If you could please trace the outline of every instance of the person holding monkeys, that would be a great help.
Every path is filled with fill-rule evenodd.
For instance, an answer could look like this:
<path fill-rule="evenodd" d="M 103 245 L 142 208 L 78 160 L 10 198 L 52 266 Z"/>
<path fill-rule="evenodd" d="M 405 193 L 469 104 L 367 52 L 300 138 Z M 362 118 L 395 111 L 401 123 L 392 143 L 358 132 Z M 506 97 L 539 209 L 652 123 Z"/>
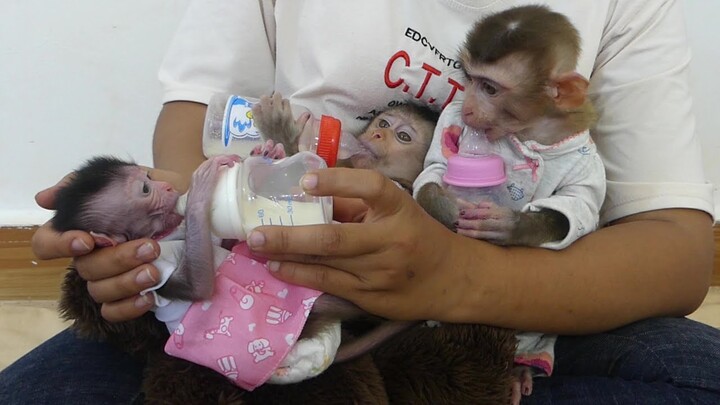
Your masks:
<path fill-rule="evenodd" d="M 600 117 L 590 130 L 607 172 L 607 194 L 600 213 L 600 228 L 560 251 L 523 247 L 502 247 L 453 233 L 424 212 L 412 197 L 375 171 L 354 169 L 323 170 L 305 177 L 303 185 L 311 194 L 336 196 L 336 220 L 359 222 L 298 228 L 261 227 L 247 239 L 255 253 L 269 258 L 272 274 L 285 281 L 319 289 L 352 301 L 366 311 L 393 319 L 475 323 L 560 335 L 555 348 L 556 364 L 553 376 L 536 380 L 532 394 L 521 403 L 716 403 L 720 398 L 720 331 L 682 317 L 697 309 L 707 292 L 713 257 L 713 192 L 702 171 L 687 79 L 690 57 L 680 1 L 672 0 L 629 1 L 625 0 L 547 0 L 539 2 L 567 16 L 580 33 L 582 48 L 576 71 L 589 80 L 588 94 Z M 170 172 L 181 189 L 203 158 L 200 144 L 205 105 L 213 92 L 226 91 L 251 96 L 278 91 L 313 114 L 323 112 L 341 118 L 353 133 L 381 109 L 411 100 L 439 109 L 464 97 L 468 84 L 457 52 L 472 24 L 483 16 L 515 6 L 538 3 L 521 0 L 441 0 L 424 2 L 371 0 L 359 3 L 306 0 L 192 0 L 159 74 L 166 91 L 154 138 L 155 177 Z M 87 402 L 105 395 L 127 403 L 138 394 L 139 367 L 106 345 L 83 341 L 64 331 L 0 374 L 0 403 Z M 158 275 L 149 263 L 157 256 L 157 243 L 142 239 L 95 251 L 90 234 L 74 231 L 59 233 L 44 225 L 34 237 L 34 252 L 41 258 L 72 257 L 107 320 L 120 321 L 140 316 L 151 306 L 137 295 Z M 34 365 L 62 370 L 68 389 L 38 378 Z M 52 209 L 56 186 L 37 194 L 38 204 Z M 85 389 L 106 376 L 114 384 L 89 392 Z M 94 370 L 96 364 L 114 364 L 101 374 Z"/>

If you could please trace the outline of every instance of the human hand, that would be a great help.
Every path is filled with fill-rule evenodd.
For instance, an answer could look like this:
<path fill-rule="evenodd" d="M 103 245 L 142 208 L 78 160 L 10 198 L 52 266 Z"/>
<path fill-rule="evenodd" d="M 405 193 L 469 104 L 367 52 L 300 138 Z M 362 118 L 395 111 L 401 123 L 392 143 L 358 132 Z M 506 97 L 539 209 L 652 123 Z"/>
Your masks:
<path fill-rule="evenodd" d="M 76 230 L 58 232 L 52 228 L 49 220 L 34 233 L 32 240 L 32 250 L 39 259 L 73 258 L 75 267 L 82 278 L 88 281 L 87 287 L 91 297 L 97 302 L 102 304 L 101 313 L 104 318 L 112 322 L 129 320 L 140 316 L 152 307 L 150 300 L 137 294 L 143 290 L 155 284 L 160 279 L 158 271 L 151 263 L 158 257 L 160 250 L 157 242 L 149 239 L 134 240 L 111 247 L 95 250 L 94 238 L 88 233 Z M 56 192 L 73 178 L 72 172 L 55 185 L 38 193 L 35 198 L 39 206 L 48 209 L 54 209 Z M 152 179 L 165 180 L 175 185 L 185 183 L 176 173 L 149 168 Z"/>
<path fill-rule="evenodd" d="M 377 171 L 338 168 L 321 170 L 305 176 L 302 182 L 304 190 L 313 195 L 328 195 L 362 199 L 368 208 L 360 223 L 353 223 L 291 227 L 258 227 L 249 235 L 248 246 L 259 255 L 269 258 L 268 266 L 274 276 L 285 281 L 321 290 L 349 300 L 369 312 L 395 319 L 427 319 L 445 311 L 456 303 L 456 296 L 447 293 L 458 283 L 453 274 L 445 274 L 443 267 L 447 256 L 452 254 L 453 240 L 459 238 L 425 213 L 413 198 Z"/>

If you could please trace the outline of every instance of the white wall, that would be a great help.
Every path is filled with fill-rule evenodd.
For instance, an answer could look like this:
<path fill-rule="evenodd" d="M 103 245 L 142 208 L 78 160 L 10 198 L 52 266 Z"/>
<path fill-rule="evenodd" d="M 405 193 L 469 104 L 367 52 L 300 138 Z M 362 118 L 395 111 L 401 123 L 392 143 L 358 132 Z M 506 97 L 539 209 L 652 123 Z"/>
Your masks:
<path fill-rule="evenodd" d="M 697 132 L 702 142 L 703 158 L 704 165 L 709 181 L 714 184 L 715 195 L 716 219 L 720 219 L 720 44 L 720 1 L 714 0 L 685 0 L 685 6 L 689 37 L 693 52 L 691 79 L 697 123 Z"/>
<path fill-rule="evenodd" d="M 53 184 L 90 156 L 103 153 L 132 158 L 143 164 L 151 164 L 151 140 L 154 123 L 160 108 L 161 91 L 156 72 L 188 0 L 85 0 L 63 1 L 31 0 L 0 0 L 0 226 L 43 223 L 50 216 L 49 212 L 37 207 L 33 199 L 35 193 L 45 187 Z"/>
<path fill-rule="evenodd" d="M 63 1 L 31 0 L 0 0 L 0 226 L 43 223 L 51 214 L 34 205 L 33 195 L 39 190 L 52 184 L 89 156 L 105 153 L 134 158 L 138 163 L 151 164 L 151 135 L 160 105 L 160 87 L 155 75 L 165 49 L 188 0 L 85 0 Z M 694 55 L 693 78 L 699 133 L 704 143 L 704 160 L 710 180 L 720 187 L 720 108 L 720 52 L 717 44 L 720 37 L 720 2 L 716 0 L 685 0 Z"/>

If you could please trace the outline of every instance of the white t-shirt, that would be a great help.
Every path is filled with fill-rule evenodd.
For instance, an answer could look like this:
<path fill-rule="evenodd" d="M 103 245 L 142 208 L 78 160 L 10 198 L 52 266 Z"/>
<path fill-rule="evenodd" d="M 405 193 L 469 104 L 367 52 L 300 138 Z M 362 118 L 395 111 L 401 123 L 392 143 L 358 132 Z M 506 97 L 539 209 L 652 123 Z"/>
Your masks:
<path fill-rule="evenodd" d="M 424 103 L 439 110 L 450 101 L 463 99 L 464 79 L 456 56 L 472 24 L 482 16 L 518 5 L 543 3 L 567 16 L 580 32 L 583 48 L 577 71 L 591 80 L 590 95 L 601 118 L 592 133 L 608 174 L 607 196 L 601 212 L 601 224 L 637 212 L 682 206 L 713 213 L 712 186 L 705 182 L 687 78 L 690 58 L 681 4 L 673 0 L 375 0 L 353 1 L 297 0 L 193 0 L 159 71 L 165 90 L 164 101 L 185 100 L 206 103 L 214 92 L 225 91 L 255 97 L 277 90 L 302 109 L 338 116 L 347 130 L 357 133 L 377 112 L 405 101 Z"/>

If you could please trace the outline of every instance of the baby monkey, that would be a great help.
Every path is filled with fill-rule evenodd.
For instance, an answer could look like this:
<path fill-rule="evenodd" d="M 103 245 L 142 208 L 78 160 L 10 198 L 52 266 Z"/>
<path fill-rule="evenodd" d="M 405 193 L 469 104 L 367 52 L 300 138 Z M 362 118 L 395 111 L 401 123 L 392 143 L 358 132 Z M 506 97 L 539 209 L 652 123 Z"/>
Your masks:
<path fill-rule="evenodd" d="M 599 209 L 604 197 L 604 170 L 588 132 L 597 117 L 586 95 L 589 81 L 574 71 L 580 51 L 580 39 L 576 30 L 566 17 L 543 6 L 524 6 L 491 15 L 479 21 L 469 33 L 460 56 L 465 74 L 469 81 L 464 101 L 447 107 L 440 118 L 433 143 L 425 163 L 425 170 L 416 183 L 418 201 L 431 215 L 459 233 L 503 245 L 537 246 L 566 239 L 580 227 L 585 234 L 596 226 Z M 446 168 L 447 156 L 457 152 L 458 141 L 466 127 L 483 132 L 506 163 L 508 197 L 509 207 L 491 203 L 458 206 L 456 201 L 443 190 L 439 181 Z M 566 152 L 559 160 L 559 152 Z"/>
<path fill-rule="evenodd" d="M 148 170 L 133 163 L 110 157 L 97 157 L 90 160 L 75 172 L 70 183 L 58 191 L 56 199 L 56 212 L 51 222 L 54 229 L 61 232 L 72 230 L 82 230 L 90 233 L 99 247 L 113 246 L 119 243 L 142 238 L 163 239 L 175 231 L 184 219 L 174 208 L 180 195 L 169 183 L 152 179 Z M 194 173 L 188 195 L 185 223 L 185 234 L 181 235 L 185 242 L 184 254 L 177 269 L 159 291 L 164 297 L 193 301 L 207 299 L 212 295 L 214 274 L 213 257 L 213 247 L 208 214 L 211 204 L 212 193 L 217 182 L 221 166 L 232 166 L 240 160 L 237 156 L 221 156 L 204 161 Z"/>
<path fill-rule="evenodd" d="M 406 104 L 396 106 L 382 112 L 372 120 L 362 133 L 356 136 L 364 150 L 343 161 L 338 161 L 338 166 L 368 169 L 376 169 L 410 192 L 413 181 L 423 169 L 423 161 L 431 142 L 433 133 L 439 114 L 426 107 L 413 104 Z M 280 158 L 286 155 L 292 155 L 298 152 L 298 141 L 303 131 L 313 131 L 312 126 L 307 124 L 311 117 L 310 113 L 302 113 L 298 119 L 294 119 L 289 101 L 283 98 L 278 92 L 270 96 L 263 96 L 253 108 L 253 115 L 255 123 L 267 142 L 262 148 L 256 148 L 255 153 L 263 153 L 271 157 Z"/>
<path fill-rule="evenodd" d="M 160 240 L 183 239 L 184 245 L 176 268 L 158 292 L 163 298 L 196 301 L 212 298 L 218 253 L 222 261 L 230 252 L 214 246 L 209 216 L 213 191 L 217 184 L 221 168 L 231 167 L 241 160 L 237 155 L 211 157 L 203 163 L 194 172 L 188 194 L 184 232 L 180 226 L 184 218 L 175 212 L 175 206 L 180 195 L 169 183 L 152 179 L 148 170 L 133 163 L 110 157 L 98 157 L 91 159 L 76 171 L 70 183 L 57 192 L 56 211 L 51 223 L 56 231 L 82 230 L 90 233 L 99 247 L 113 246 L 126 241 L 144 238 Z M 351 302 L 324 293 L 315 302 L 301 337 L 312 337 L 330 323 L 369 315 Z M 335 357 L 336 362 L 352 359 L 370 350 L 385 340 L 412 325 L 410 322 L 387 322 L 351 342 L 341 345 Z M 225 252 L 216 252 L 217 248 Z"/>
<path fill-rule="evenodd" d="M 604 168 L 588 132 L 597 117 L 586 95 L 589 81 L 575 71 L 580 51 L 580 39 L 577 31 L 567 18 L 543 6 L 523 6 L 490 15 L 476 23 L 468 34 L 460 56 L 463 70 L 468 80 L 464 101 L 452 103 L 442 112 L 422 173 L 415 183 L 417 202 L 431 215 L 452 230 L 464 235 L 502 245 L 540 246 L 559 250 L 596 228 L 605 190 Z M 467 202 L 449 194 L 441 185 L 447 166 L 447 158 L 458 152 L 459 142 L 469 131 L 477 131 L 490 141 L 494 153 L 503 158 L 507 179 L 497 201 Z M 536 364 L 532 360 L 552 358 L 555 337 L 532 333 L 520 333 L 517 364 Z M 515 369 L 517 380 L 513 387 L 513 403 L 518 404 L 522 395 L 530 395 L 532 388 L 532 378 L 528 367 L 522 366 Z M 545 360 L 543 371 L 549 374 L 552 369 L 552 361 Z"/>

